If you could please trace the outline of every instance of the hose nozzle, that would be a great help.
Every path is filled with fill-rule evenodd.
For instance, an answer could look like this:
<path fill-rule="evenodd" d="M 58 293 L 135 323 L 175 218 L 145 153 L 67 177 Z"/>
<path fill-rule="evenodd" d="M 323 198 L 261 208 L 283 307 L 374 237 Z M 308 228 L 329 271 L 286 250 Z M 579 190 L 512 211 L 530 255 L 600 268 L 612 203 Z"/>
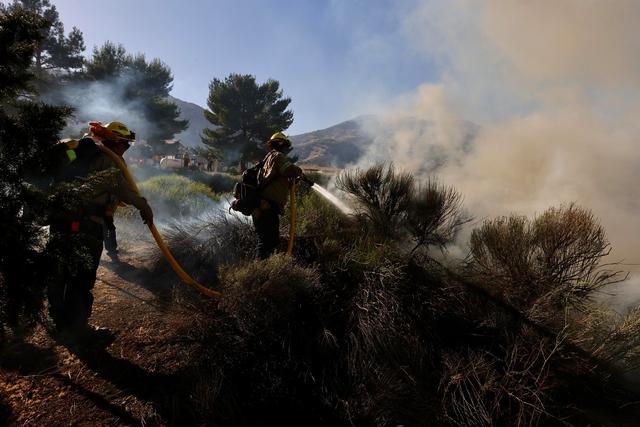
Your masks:
<path fill-rule="evenodd" d="M 311 187 L 312 186 L 314 185 L 314 182 L 309 178 L 305 175 L 304 174 L 300 176 L 300 179 Z"/>

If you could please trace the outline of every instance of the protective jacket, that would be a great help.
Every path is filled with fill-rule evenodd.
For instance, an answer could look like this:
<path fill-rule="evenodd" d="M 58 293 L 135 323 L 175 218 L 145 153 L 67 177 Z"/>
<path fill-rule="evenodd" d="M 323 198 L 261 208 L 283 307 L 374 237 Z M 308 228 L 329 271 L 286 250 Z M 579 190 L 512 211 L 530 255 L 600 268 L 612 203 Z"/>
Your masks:
<path fill-rule="evenodd" d="M 265 157 L 263 161 L 264 163 L 259 173 L 258 181 L 261 197 L 274 206 L 280 213 L 284 213 L 284 208 L 288 199 L 289 189 L 289 178 L 300 176 L 303 172 L 300 168 L 291 162 L 285 154 L 276 150 L 271 150 Z"/>
<path fill-rule="evenodd" d="M 61 165 L 58 169 L 57 176 L 64 176 L 68 179 L 70 174 L 77 174 L 77 178 L 84 179 L 96 173 L 118 167 L 111 158 L 95 147 L 96 142 L 87 136 L 79 141 L 70 140 L 65 143 L 66 164 Z M 116 186 L 108 185 L 104 187 L 93 188 L 93 192 L 90 207 L 86 213 L 94 222 L 102 222 L 101 218 L 119 202 L 123 202 L 134 206 L 139 210 L 147 207 L 147 201 L 136 192 L 129 183 L 122 172 L 118 170 L 116 177 Z"/>
<path fill-rule="evenodd" d="M 117 175 L 117 187 L 105 189 L 104 193 L 94 198 L 93 202 L 105 207 L 105 210 L 114 208 L 119 202 L 123 202 L 127 204 L 132 205 L 138 209 L 142 209 L 147 205 L 147 201 L 139 195 L 126 179 L 122 171 L 119 171 Z M 118 168 L 112 159 L 105 154 L 100 152 L 90 164 L 89 169 L 90 174 L 113 168 Z"/>

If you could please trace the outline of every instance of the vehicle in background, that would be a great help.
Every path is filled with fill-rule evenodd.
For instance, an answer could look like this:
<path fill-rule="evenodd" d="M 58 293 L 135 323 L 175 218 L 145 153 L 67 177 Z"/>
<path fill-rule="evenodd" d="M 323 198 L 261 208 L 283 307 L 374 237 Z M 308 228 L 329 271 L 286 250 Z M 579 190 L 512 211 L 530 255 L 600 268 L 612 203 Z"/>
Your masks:
<path fill-rule="evenodd" d="M 160 159 L 160 168 L 163 169 L 182 169 L 183 167 L 183 160 L 180 158 L 176 158 L 172 156 L 168 156 Z"/>

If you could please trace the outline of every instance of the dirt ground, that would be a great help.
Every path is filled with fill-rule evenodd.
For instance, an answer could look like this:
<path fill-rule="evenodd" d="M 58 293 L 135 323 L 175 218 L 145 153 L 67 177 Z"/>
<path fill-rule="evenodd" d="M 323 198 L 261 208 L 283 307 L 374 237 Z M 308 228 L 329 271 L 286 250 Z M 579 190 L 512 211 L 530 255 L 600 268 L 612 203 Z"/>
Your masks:
<path fill-rule="evenodd" d="M 105 349 L 68 348 L 54 341 L 44 326 L 39 326 L 26 336 L 16 338 L 0 355 L 0 424 L 39 426 L 70 425 L 144 425 L 191 424 L 190 411 L 186 409 L 188 397 L 184 371 L 188 354 L 197 348 L 188 338 L 189 310 L 180 304 L 168 304 L 172 299 L 171 291 L 139 279 L 148 272 L 139 251 L 130 250 L 121 254 L 118 264 L 103 255 L 94 292 L 95 300 L 91 323 L 108 328 L 117 335 L 115 341 Z"/>

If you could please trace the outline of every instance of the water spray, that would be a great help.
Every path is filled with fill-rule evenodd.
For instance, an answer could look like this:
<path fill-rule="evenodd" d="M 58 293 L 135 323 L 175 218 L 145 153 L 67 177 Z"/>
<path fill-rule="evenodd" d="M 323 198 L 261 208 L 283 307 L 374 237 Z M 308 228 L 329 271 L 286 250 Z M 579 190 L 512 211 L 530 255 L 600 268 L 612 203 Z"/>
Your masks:
<path fill-rule="evenodd" d="M 347 215 L 351 215 L 354 211 L 345 204 L 333 194 L 326 189 L 319 185 L 315 183 L 311 188 L 318 194 L 324 198 L 332 204 L 344 214 Z"/>
<path fill-rule="evenodd" d="M 306 176 L 302 174 L 301 180 L 308 184 L 311 188 L 313 190 L 324 198 L 332 204 L 341 211 L 344 215 L 350 215 L 353 213 L 352 209 L 347 206 L 340 200 L 334 195 L 326 189 L 313 181 Z"/>
<path fill-rule="evenodd" d="M 301 175 L 299 179 L 307 184 L 315 191 L 341 211 L 344 215 L 350 215 L 353 211 L 348 207 L 334 195 L 304 175 Z M 290 188 L 290 213 L 289 236 L 287 251 L 287 255 L 292 255 L 294 239 L 295 239 L 296 217 L 296 181 L 295 179 L 291 181 Z"/>

